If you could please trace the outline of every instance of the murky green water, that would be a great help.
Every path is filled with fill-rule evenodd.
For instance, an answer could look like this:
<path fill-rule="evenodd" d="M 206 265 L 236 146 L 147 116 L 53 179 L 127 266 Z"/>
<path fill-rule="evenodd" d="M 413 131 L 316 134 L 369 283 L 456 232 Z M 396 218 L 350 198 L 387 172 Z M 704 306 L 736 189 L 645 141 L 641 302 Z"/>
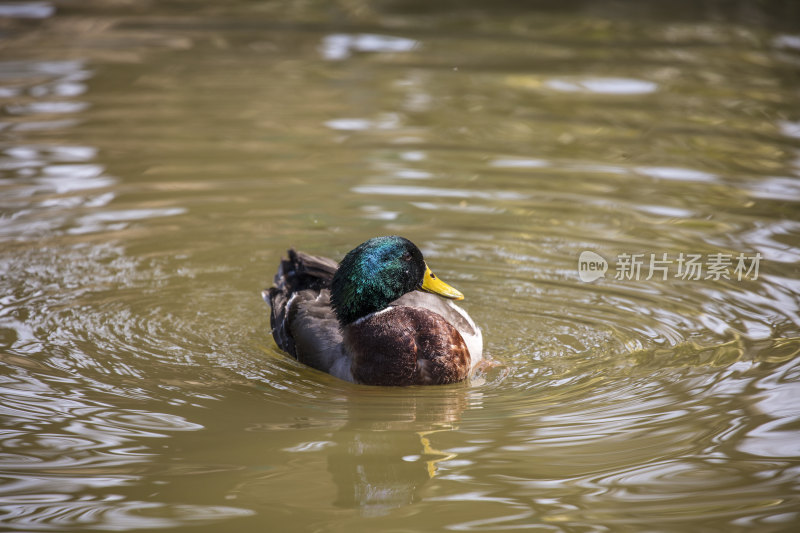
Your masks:
<path fill-rule="evenodd" d="M 229 531 L 793 531 L 800 519 L 800 11 L 794 2 L 551 2 L 524 8 L 515 3 L 323 2 L 98 2 L 21 2 L 0 5 L 0 440 L 0 529 L 21 531 L 154 530 Z M 500 364 L 468 384 L 435 388 L 385 389 L 350 385 L 300 366 L 280 354 L 269 335 L 267 309 L 260 297 L 286 247 L 338 257 L 368 237 L 395 232 L 415 240 L 436 272 L 468 295 L 463 305 L 483 328 L 487 354 Z M 583 251 L 592 251 L 605 277 L 582 282 L 577 261 Z"/>

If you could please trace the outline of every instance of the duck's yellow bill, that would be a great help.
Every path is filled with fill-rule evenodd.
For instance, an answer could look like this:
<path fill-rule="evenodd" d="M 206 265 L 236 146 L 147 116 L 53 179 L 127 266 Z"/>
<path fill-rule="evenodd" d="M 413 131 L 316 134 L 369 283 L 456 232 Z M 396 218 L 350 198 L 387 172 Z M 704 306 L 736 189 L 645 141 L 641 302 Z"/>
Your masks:
<path fill-rule="evenodd" d="M 465 297 L 461 292 L 437 278 L 426 264 L 426 270 L 424 274 L 423 281 L 421 288 L 424 291 L 437 294 L 449 299 L 461 300 Z"/>

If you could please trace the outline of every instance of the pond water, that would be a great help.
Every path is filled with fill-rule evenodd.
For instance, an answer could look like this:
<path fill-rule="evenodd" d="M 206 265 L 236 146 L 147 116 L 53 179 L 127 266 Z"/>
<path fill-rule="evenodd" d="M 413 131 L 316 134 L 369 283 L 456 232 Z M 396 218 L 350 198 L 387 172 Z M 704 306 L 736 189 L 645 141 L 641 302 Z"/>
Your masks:
<path fill-rule="evenodd" d="M 0 529 L 10 531 L 158 530 L 169 531 L 790 531 L 800 522 L 800 52 L 800 6 L 793 2 L 553 2 L 383 2 L 62 1 L 0 4 L 0 510 Z M 463 305 L 483 329 L 486 353 L 497 365 L 455 386 L 393 389 L 352 385 L 300 366 L 280 353 L 269 333 L 268 309 L 261 297 L 287 247 L 338 258 L 368 237 L 399 233 L 419 244 L 434 272 L 466 294 Z"/>

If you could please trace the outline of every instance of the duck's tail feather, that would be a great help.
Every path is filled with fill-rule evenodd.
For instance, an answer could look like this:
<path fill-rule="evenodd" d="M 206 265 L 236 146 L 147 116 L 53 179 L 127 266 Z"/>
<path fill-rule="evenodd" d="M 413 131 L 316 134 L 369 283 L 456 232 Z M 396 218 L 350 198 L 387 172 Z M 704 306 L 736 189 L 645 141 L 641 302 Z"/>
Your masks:
<path fill-rule="evenodd" d="M 271 307 L 270 322 L 274 339 L 280 348 L 296 358 L 296 352 L 295 343 L 288 330 L 288 316 L 290 309 L 290 302 L 295 293 L 304 290 L 320 291 L 325 288 L 329 288 L 334 274 L 338 267 L 338 263 L 331 259 L 319 256 L 315 256 L 289 249 L 288 254 L 288 259 L 282 259 L 274 279 L 274 286 L 262 292 L 264 299 Z"/>

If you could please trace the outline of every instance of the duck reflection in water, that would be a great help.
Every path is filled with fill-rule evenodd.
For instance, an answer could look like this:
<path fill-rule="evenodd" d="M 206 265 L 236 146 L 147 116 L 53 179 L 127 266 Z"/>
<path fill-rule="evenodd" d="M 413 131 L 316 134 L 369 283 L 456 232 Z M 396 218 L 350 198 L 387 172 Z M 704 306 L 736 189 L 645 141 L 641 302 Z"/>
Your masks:
<path fill-rule="evenodd" d="M 474 393 L 461 385 L 440 390 L 434 395 L 418 395 L 419 390 L 393 390 L 379 398 L 381 391 L 358 391 L 350 404 L 349 422 L 332 436 L 336 446 L 331 448 L 328 457 L 328 470 L 338 491 L 333 505 L 345 508 L 358 508 L 363 515 L 376 516 L 417 501 L 419 490 L 439 473 L 440 463 L 453 459 L 457 454 L 436 449 L 436 435 L 445 433 L 454 429 Z M 377 419 L 376 401 L 386 408 L 381 412 L 382 419 Z"/>

